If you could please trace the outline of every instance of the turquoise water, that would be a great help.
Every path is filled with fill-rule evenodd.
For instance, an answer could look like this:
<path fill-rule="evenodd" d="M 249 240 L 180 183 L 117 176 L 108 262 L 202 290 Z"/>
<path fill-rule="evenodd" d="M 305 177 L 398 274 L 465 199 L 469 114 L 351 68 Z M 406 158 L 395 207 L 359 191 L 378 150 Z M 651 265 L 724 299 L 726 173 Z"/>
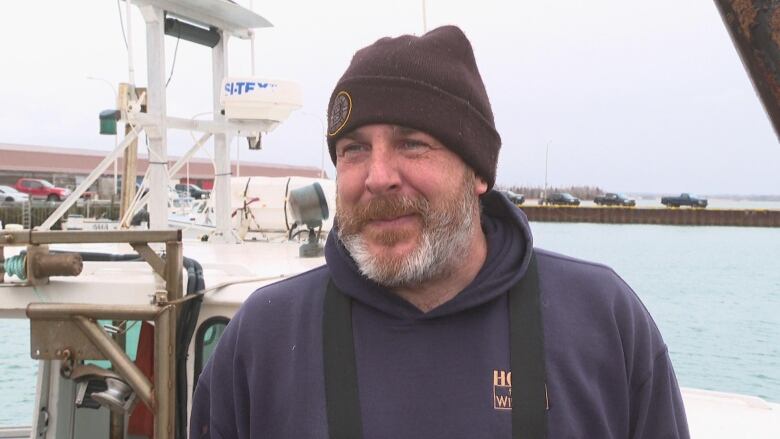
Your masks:
<path fill-rule="evenodd" d="M 552 223 L 532 223 L 536 246 L 543 248 L 610 265 L 632 286 L 654 317 L 669 347 L 679 381 L 682 386 L 756 395 L 780 403 L 780 229 Z M 0 320 L 0 334 L 5 335 L 0 353 L 0 425 L 29 425 L 33 412 L 36 362 L 29 359 L 29 326 L 25 320 Z"/>
<path fill-rule="evenodd" d="M 536 246 L 610 265 L 632 286 L 652 314 L 669 348 L 679 382 L 683 386 L 755 395 L 773 401 L 780 401 L 780 229 L 755 228 L 533 223 Z"/>

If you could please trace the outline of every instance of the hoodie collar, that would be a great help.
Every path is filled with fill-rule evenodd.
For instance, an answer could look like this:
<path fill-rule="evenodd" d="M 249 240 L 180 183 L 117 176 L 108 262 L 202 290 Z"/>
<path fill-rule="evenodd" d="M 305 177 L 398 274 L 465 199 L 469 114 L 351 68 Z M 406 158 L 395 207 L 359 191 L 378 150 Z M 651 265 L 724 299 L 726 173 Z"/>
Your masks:
<path fill-rule="evenodd" d="M 460 312 L 478 306 L 501 296 L 523 277 L 530 260 L 532 245 L 532 238 L 527 218 L 523 212 L 494 189 L 481 197 L 482 208 L 481 223 L 487 242 L 487 254 L 485 263 L 472 282 L 451 300 L 425 313 L 386 288 L 370 280 L 361 274 L 354 261 L 337 237 L 336 229 L 331 230 L 326 243 L 325 256 L 333 282 L 343 293 L 355 300 L 390 315 L 403 319 L 430 319 Z"/>

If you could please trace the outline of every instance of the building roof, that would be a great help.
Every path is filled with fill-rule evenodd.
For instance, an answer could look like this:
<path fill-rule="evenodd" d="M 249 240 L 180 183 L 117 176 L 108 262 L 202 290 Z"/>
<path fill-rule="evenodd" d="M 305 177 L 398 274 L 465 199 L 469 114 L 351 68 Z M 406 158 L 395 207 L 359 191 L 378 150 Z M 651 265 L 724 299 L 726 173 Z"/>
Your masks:
<path fill-rule="evenodd" d="M 88 175 L 104 159 L 109 152 L 105 151 L 82 149 L 61 148 L 46 146 L 0 143 L 0 171 L 36 172 L 43 173 L 61 173 L 81 175 Z M 268 176 L 273 177 L 288 176 L 321 177 L 321 169 L 311 166 L 300 166 L 240 161 L 240 175 L 245 176 Z M 214 166 L 210 160 L 201 158 L 192 158 L 189 162 L 189 177 L 195 179 L 212 179 L 214 175 Z M 137 173 L 140 177 L 145 174 L 148 164 L 148 159 L 140 154 L 137 161 Z M 183 178 L 187 176 L 187 166 L 183 166 L 177 174 L 176 178 Z M 237 161 L 231 161 L 231 169 L 232 175 L 237 175 Z M 175 164 L 179 157 L 169 157 L 169 166 Z M 113 175 L 113 167 L 109 167 L 103 175 Z M 122 170 L 124 160 L 120 157 L 118 161 L 118 168 Z"/>

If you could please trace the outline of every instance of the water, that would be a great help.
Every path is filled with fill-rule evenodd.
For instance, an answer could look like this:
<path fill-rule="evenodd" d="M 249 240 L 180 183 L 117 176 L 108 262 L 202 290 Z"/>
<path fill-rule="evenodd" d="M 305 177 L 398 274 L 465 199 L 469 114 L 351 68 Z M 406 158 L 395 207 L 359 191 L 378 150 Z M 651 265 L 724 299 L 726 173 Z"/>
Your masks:
<path fill-rule="evenodd" d="M 632 286 L 654 317 L 668 345 L 681 386 L 748 394 L 780 402 L 780 229 L 754 228 L 548 223 L 532 223 L 536 246 L 543 248 L 610 265 Z M 0 334 L 4 335 L 0 355 L 0 425 L 29 425 L 33 410 L 36 363 L 29 359 L 29 327 L 26 320 L 0 320 Z"/>
<path fill-rule="evenodd" d="M 37 367 L 37 361 L 30 359 L 29 332 L 29 324 L 27 320 L 0 320 L 0 336 L 2 336 L 2 347 L 0 351 L 0 426 L 8 426 L 31 425 L 35 400 L 35 387 Z M 0 288 L 0 293 L 4 292 Z"/>
<path fill-rule="evenodd" d="M 773 401 L 780 401 L 780 229 L 756 228 L 542 223 L 532 223 L 536 246 L 610 265 L 632 286 L 652 314 L 669 348 L 679 382 L 683 386 L 755 395 Z"/>

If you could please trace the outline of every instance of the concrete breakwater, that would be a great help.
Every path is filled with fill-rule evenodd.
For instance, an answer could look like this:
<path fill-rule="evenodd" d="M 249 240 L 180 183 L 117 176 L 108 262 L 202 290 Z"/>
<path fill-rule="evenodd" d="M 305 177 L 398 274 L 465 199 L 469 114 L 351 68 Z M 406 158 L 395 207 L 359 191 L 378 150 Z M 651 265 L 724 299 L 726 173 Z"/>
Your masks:
<path fill-rule="evenodd" d="M 549 222 L 574 222 L 628 224 L 696 225 L 705 226 L 780 227 L 780 210 L 758 209 L 703 209 L 681 208 L 641 208 L 619 207 L 579 207 L 519 205 L 530 221 Z"/>

